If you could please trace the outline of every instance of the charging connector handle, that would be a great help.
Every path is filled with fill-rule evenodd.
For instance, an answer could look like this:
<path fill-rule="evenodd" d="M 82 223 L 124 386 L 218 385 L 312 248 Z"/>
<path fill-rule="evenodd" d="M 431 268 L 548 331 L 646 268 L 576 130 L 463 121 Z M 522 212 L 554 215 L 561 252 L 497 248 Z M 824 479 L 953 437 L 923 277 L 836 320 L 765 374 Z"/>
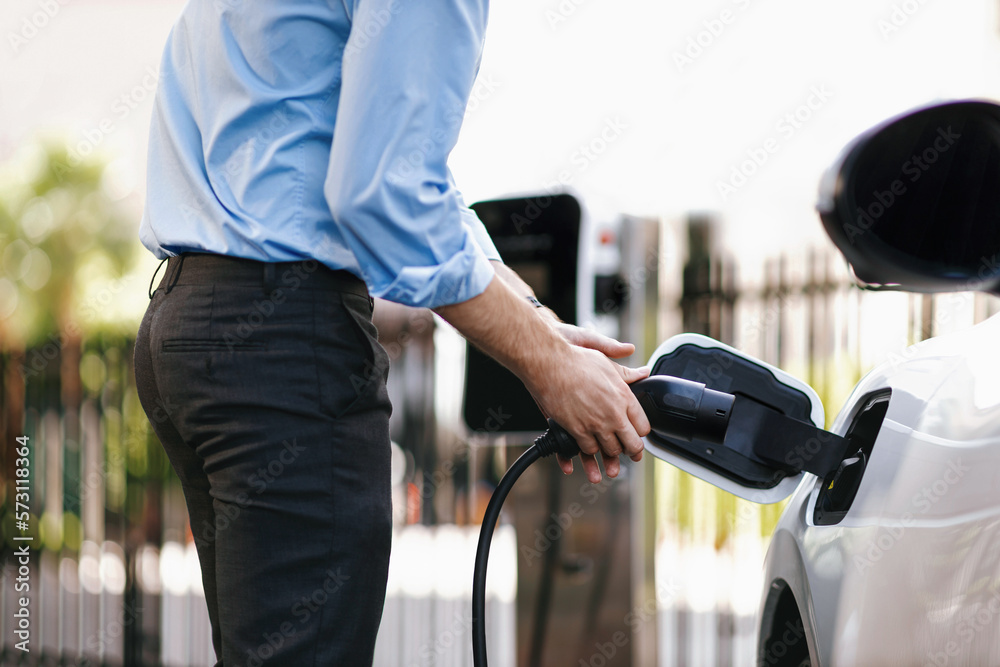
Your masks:
<path fill-rule="evenodd" d="M 652 432 L 660 436 L 687 441 L 697 439 L 716 444 L 724 443 L 735 400 L 735 395 L 709 389 L 704 384 L 676 377 L 663 375 L 653 375 L 629 385 L 649 419 Z"/>
<path fill-rule="evenodd" d="M 654 375 L 629 385 L 649 419 L 652 431 L 660 435 L 687 440 L 698 439 L 720 444 L 724 441 L 735 399 L 733 395 L 708 389 L 704 384 L 670 376 Z M 581 452 L 572 436 L 554 421 L 548 419 L 549 429 L 535 440 L 534 444 L 521 455 L 502 477 L 487 506 L 484 516 L 477 549 L 472 596 L 473 602 L 473 660 L 475 667 L 487 667 L 485 623 L 486 578 L 490 545 L 503 503 L 516 481 L 525 470 L 538 459 L 556 454 L 570 459 Z"/>

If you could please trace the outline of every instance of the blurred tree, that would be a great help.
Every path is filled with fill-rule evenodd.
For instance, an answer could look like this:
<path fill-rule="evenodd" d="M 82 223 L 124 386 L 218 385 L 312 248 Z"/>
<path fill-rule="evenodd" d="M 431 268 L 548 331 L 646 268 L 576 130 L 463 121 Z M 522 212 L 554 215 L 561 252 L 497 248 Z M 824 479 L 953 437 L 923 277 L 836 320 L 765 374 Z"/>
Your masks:
<path fill-rule="evenodd" d="M 13 475 L 11 444 L 23 425 L 25 382 L 45 371 L 48 364 L 59 361 L 60 395 L 65 418 L 65 442 L 75 452 L 80 438 L 78 413 L 82 396 L 80 365 L 83 338 L 101 322 L 101 304 L 107 300 L 85 302 L 84 296 L 94 292 L 94 281 L 105 281 L 102 289 L 114 294 L 121 278 L 136 257 L 136 227 L 109 191 L 106 161 L 88 159 L 57 145 L 25 147 L 10 163 L 0 166 L 0 356 L 3 360 L 3 470 Z"/>

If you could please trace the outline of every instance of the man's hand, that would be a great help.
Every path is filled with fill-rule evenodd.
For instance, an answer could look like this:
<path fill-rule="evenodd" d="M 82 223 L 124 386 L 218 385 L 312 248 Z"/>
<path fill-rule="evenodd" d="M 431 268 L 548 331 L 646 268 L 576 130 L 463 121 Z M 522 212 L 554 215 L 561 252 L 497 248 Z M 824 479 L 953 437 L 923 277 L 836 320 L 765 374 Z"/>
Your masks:
<path fill-rule="evenodd" d="M 631 356 L 635 350 L 634 344 L 621 342 L 597 332 L 558 321 L 554 326 L 566 341 L 573 345 L 597 351 L 611 359 L 617 359 Z M 600 480 L 600 475 L 595 456 L 588 454 L 581 454 L 581 460 L 588 478 Z M 629 384 L 649 376 L 649 369 L 644 367 L 639 369 L 620 367 L 624 371 L 623 380 Z M 604 467 L 610 477 L 616 477 L 621 469 L 618 460 L 604 456 Z M 557 455 L 558 463 L 565 474 L 571 474 L 574 468 L 572 460 Z M 642 454 L 641 451 L 630 457 L 635 461 L 641 460 Z"/>
<path fill-rule="evenodd" d="M 598 351 L 610 358 L 615 359 L 627 357 L 634 353 L 635 349 L 634 344 L 621 342 L 592 330 L 586 329 L 561 322 L 557 322 L 552 325 L 566 341 L 573 345 Z"/>
<path fill-rule="evenodd" d="M 552 325 L 563 338 L 572 345 L 597 351 L 611 359 L 623 358 L 634 354 L 634 345 L 621 342 L 593 331 L 564 323 L 548 308 L 536 308 L 536 312 Z M 534 292 L 521 278 L 518 274 L 502 263 L 494 261 L 493 264 L 497 277 L 507 284 L 520 297 L 534 296 Z M 600 471 L 594 454 L 582 453 L 581 460 L 588 478 L 595 481 L 600 481 Z M 620 469 L 619 463 L 616 457 L 603 456 L 606 470 L 610 477 L 616 477 Z M 623 378 L 625 382 L 630 383 L 648 376 L 648 369 L 639 369 L 638 374 L 631 369 L 624 369 Z M 573 460 L 557 456 L 561 468 L 565 474 L 571 474 L 573 470 Z M 546 417 L 550 417 L 543 405 L 538 405 Z M 641 451 L 631 457 L 637 461 L 641 459 Z"/>
<path fill-rule="evenodd" d="M 599 351 L 576 346 L 568 346 L 564 364 L 574 372 L 554 373 L 552 377 L 543 378 L 539 385 L 533 386 L 526 378 L 525 383 L 543 411 L 566 429 L 576 440 L 581 450 L 581 462 L 588 479 L 594 483 L 601 482 L 601 474 L 596 458 L 600 453 L 608 477 L 616 477 L 620 471 L 619 455 L 624 454 L 636 461 L 641 459 L 643 447 L 641 436 L 645 436 L 650 430 L 648 419 L 627 385 L 649 376 L 649 368 L 633 369 L 616 364 Z M 573 471 L 573 461 L 559 457 L 559 465 L 567 475 Z"/>
<path fill-rule="evenodd" d="M 605 354 L 628 355 L 633 347 L 575 327 L 567 328 L 542 315 L 503 280 L 495 278 L 481 295 L 461 303 L 435 309 L 468 339 L 515 373 L 524 383 L 542 410 L 560 424 L 575 438 L 583 453 L 583 465 L 590 482 L 600 482 L 601 476 L 595 456 L 602 454 L 608 476 L 615 477 L 619 471 L 617 456 L 623 453 L 637 460 L 642 450 L 641 436 L 648 434 L 650 427 L 643 410 L 627 385 L 648 375 L 648 369 L 627 369 L 610 360 Z"/>

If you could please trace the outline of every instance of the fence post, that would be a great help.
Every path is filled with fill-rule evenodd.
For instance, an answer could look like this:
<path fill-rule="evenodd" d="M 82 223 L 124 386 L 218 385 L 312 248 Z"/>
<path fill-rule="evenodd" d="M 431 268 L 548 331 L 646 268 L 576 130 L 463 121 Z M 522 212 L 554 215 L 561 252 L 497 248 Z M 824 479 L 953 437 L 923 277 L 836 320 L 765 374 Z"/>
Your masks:
<path fill-rule="evenodd" d="M 714 219 L 704 215 L 691 215 L 687 222 L 688 258 L 683 270 L 683 281 L 681 303 L 684 330 L 709 336 L 728 344 L 733 342 L 734 334 L 735 272 L 734 263 L 716 251 L 717 224 Z"/>

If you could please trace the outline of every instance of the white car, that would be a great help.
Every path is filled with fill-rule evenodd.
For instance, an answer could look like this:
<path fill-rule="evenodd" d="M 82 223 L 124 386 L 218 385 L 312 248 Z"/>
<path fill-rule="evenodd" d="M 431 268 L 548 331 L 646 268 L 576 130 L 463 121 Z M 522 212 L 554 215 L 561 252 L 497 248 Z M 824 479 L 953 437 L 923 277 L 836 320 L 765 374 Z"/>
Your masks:
<path fill-rule="evenodd" d="M 720 487 L 756 502 L 773 502 L 794 494 L 775 531 L 766 560 L 758 640 L 758 665 L 783 667 L 1000 666 L 1000 317 L 994 317 L 968 330 L 925 341 L 870 372 L 857 386 L 828 432 L 821 430 L 824 414 L 814 391 L 778 370 L 706 338 L 685 335 L 667 342 L 650 359 L 655 372 L 680 375 L 737 396 L 724 446 L 648 438 L 651 452 Z M 928 107 L 894 119 L 862 135 L 847 148 L 822 183 L 819 210 L 829 234 L 850 263 L 857 279 L 870 288 L 933 292 L 977 290 L 998 294 L 1000 279 L 1000 107 L 987 102 L 965 101 Z"/>
<path fill-rule="evenodd" d="M 856 486 L 856 496 L 831 516 L 823 511 L 824 480 L 811 476 L 799 486 L 777 527 L 765 562 L 766 590 L 761 613 L 760 665 L 867 666 L 1000 665 L 1000 373 L 1000 316 L 995 316 L 970 330 L 929 340 L 910 349 L 902 362 L 887 362 L 867 375 L 857 386 L 832 428 L 841 435 L 852 428 L 876 431 L 862 476 L 848 483 Z"/>

